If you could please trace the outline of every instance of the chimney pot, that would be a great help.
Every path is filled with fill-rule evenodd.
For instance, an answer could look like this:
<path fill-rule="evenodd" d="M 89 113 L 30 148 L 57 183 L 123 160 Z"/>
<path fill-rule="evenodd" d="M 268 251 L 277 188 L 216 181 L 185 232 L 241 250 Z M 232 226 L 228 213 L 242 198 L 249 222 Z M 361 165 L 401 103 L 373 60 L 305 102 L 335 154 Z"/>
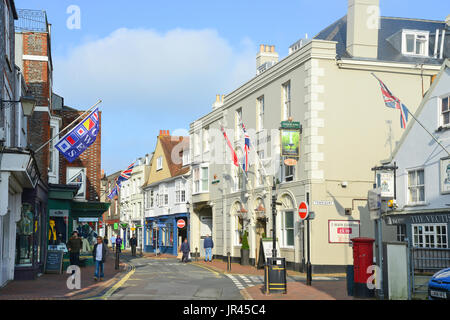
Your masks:
<path fill-rule="evenodd" d="M 260 53 L 264 52 L 264 46 L 262 43 L 260 46 Z"/>
<path fill-rule="evenodd" d="M 275 52 L 275 47 L 273 44 L 270 48 L 270 52 L 273 53 Z"/>

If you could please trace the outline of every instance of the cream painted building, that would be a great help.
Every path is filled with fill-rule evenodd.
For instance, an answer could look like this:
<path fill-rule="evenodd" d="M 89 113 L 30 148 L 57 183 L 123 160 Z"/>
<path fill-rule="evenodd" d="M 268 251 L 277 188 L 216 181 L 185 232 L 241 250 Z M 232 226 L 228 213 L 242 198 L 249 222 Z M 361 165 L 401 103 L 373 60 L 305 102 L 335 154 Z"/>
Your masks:
<path fill-rule="evenodd" d="M 153 156 L 148 154 L 145 157 L 137 159 L 132 171 L 131 176 L 128 180 L 122 182 L 119 194 L 120 208 L 120 224 L 127 227 L 121 229 L 121 236 L 125 243 L 125 247 L 129 247 L 129 239 L 134 235 L 136 235 L 138 242 L 138 246 L 140 249 L 143 244 L 144 209 L 144 195 L 141 188 L 147 180 L 149 176 L 151 167 L 150 163 Z"/>
<path fill-rule="evenodd" d="M 202 220 L 211 220 L 215 257 L 225 259 L 228 252 L 236 262 L 240 260 L 241 237 L 244 230 L 249 231 L 250 261 L 256 263 L 260 238 L 272 236 L 272 223 L 271 202 L 273 177 L 277 182 L 277 200 L 283 204 L 277 208 L 276 234 L 282 257 L 286 258 L 288 268 L 302 270 L 306 261 L 306 230 L 298 215 L 299 202 L 308 200 L 310 210 L 315 212 L 315 219 L 311 221 L 311 261 L 314 273 L 346 270 L 344 266 L 353 263 L 350 237 L 374 235 L 367 204 L 367 193 L 374 183 L 372 168 L 380 158 L 388 158 L 404 130 L 400 128 L 400 112 L 385 106 L 378 81 L 370 74 L 375 73 L 411 111 L 415 111 L 448 53 L 447 38 L 442 38 L 443 30 L 449 27 L 445 22 L 395 18 L 378 17 L 379 5 L 378 0 L 349 0 L 347 15 L 326 28 L 312 39 L 302 39 L 292 45 L 288 56 L 279 61 L 273 46 L 261 45 L 256 61 L 257 72 L 255 77 L 225 96 L 218 96 L 211 112 L 190 125 L 192 172 L 192 206 L 191 215 L 192 241 L 201 241 Z M 280 123 L 290 119 L 301 123 L 300 144 L 300 156 L 295 166 L 286 166 L 280 154 Z M 239 126 L 241 118 L 251 139 L 250 166 L 247 177 L 232 164 L 230 151 L 220 129 L 223 126 L 240 160 L 244 159 L 244 135 Z M 385 229 L 384 236 L 395 239 L 395 229 Z"/>

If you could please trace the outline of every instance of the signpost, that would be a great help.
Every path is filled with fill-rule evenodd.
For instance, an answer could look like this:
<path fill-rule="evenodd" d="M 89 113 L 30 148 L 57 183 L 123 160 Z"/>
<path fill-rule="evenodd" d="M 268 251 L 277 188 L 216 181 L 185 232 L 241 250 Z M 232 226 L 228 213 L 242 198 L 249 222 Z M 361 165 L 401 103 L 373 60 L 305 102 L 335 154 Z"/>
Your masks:
<path fill-rule="evenodd" d="M 307 193 L 307 201 L 305 202 L 301 202 L 299 206 L 299 211 L 298 209 L 299 216 L 303 221 L 306 220 L 307 222 L 307 275 L 306 284 L 310 286 L 311 286 L 312 278 L 312 269 L 310 259 L 310 214 L 308 205 L 309 199 L 309 193 Z"/>

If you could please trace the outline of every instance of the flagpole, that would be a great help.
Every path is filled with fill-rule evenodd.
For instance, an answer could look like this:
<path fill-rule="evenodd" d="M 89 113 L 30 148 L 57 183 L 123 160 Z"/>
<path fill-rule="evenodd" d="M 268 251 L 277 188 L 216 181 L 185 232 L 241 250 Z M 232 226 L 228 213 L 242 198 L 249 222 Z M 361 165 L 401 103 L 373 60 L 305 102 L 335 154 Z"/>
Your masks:
<path fill-rule="evenodd" d="M 448 150 L 435 138 L 433 134 L 429 132 L 429 130 L 425 128 L 425 127 L 409 110 L 404 104 L 402 104 L 398 98 L 396 98 L 400 104 L 400 108 L 402 108 L 402 105 L 405 107 L 407 111 L 418 124 L 431 136 L 433 140 L 437 142 L 439 146 L 441 146 L 444 151 L 450 156 L 450 154 Z M 373 73 L 370 74 L 375 77 L 381 84 L 383 82 Z"/>
<path fill-rule="evenodd" d="M 238 160 L 238 166 L 243 172 L 246 178 L 247 183 L 248 181 L 248 177 L 244 169 L 243 169 L 240 161 L 238 157 L 237 162 Z M 222 124 L 221 126 L 222 130 L 222 133 L 225 132 L 225 129 Z M 235 147 L 230 146 L 232 147 L 234 152 L 236 155 L 237 156 L 236 152 L 234 148 Z M 224 137 L 225 139 L 225 136 Z M 231 142 L 230 143 L 231 145 Z"/>
<path fill-rule="evenodd" d="M 59 131 L 56 135 L 49 140 L 38 148 L 34 153 L 35 154 L 41 150 L 48 144 L 60 136 L 61 133 L 65 131 L 75 123 L 81 118 L 88 113 L 93 109 L 99 104 L 103 101 L 101 100 L 100 100 L 95 104 L 92 107 L 86 111 L 75 120 L 63 129 Z"/>
<path fill-rule="evenodd" d="M 435 138 L 433 134 L 429 132 L 419 120 L 410 112 L 408 108 L 405 108 L 409 111 L 408 112 L 417 123 L 433 138 L 443 149 L 450 157 L 450 154 L 448 150 Z"/>

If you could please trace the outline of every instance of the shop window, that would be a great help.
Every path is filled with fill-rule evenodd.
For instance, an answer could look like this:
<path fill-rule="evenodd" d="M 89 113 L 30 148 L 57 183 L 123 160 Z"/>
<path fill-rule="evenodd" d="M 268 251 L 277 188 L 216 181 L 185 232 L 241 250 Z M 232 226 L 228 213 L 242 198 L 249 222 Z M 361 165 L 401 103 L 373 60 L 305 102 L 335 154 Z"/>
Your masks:
<path fill-rule="evenodd" d="M 448 248 L 447 237 L 447 225 L 443 224 L 424 224 L 420 225 L 413 225 L 413 247 L 430 248 Z"/>
<path fill-rule="evenodd" d="M 171 224 L 166 224 L 166 227 L 161 228 L 161 246 L 169 246 L 167 247 L 173 246 L 173 225 Z"/>
<path fill-rule="evenodd" d="M 397 225 L 397 241 L 402 242 L 404 242 L 406 238 L 406 225 Z"/>
<path fill-rule="evenodd" d="M 16 255 L 15 264 L 18 266 L 31 266 L 33 262 L 33 234 L 34 216 L 31 205 L 27 204 L 23 204 L 22 208 L 21 219 L 17 224 L 16 241 Z"/>

